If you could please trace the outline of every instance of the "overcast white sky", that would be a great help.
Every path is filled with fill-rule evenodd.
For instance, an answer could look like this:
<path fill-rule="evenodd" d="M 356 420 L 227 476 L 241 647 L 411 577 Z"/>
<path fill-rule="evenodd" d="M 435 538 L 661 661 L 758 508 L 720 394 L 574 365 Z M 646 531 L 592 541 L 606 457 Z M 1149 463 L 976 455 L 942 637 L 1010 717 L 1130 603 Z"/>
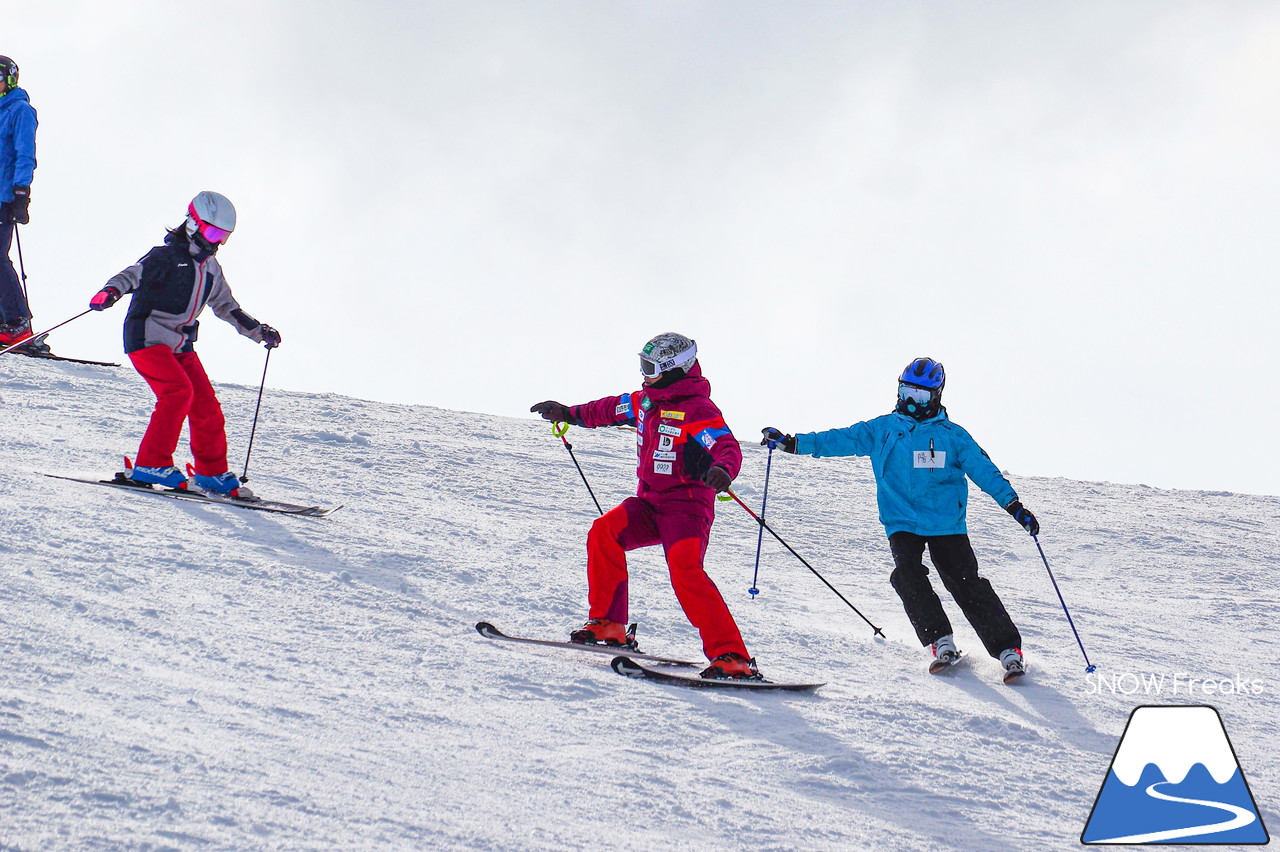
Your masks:
<path fill-rule="evenodd" d="M 31 224 L 21 230 L 37 327 L 77 314 L 106 279 L 154 246 L 199 189 L 222 191 L 238 205 L 239 229 L 219 257 L 244 308 L 283 331 L 269 385 L 515 416 L 546 397 L 572 404 L 639 387 L 636 352 L 651 335 L 673 329 L 697 338 L 713 394 L 738 436 L 749 440 L 765 424 L 800 432 L 842 426 L 889 411 L 902 366 L 924 354 L 946 364 L 948 411 L 1011 473 L 1280 495 L 1280 453 L 1269 447 L 1277 418 L 1275 265 L 1280 199 L 1280 6 L 1272 2 L 832 2 L 604 0 L 197 3 L 47 0 L 5 4 L 0 52 L 15 58 L 40 119 Z M 264 353 L 206 313 L 199 349 L 214 379 L 257 385 Z M 83 318 L 52 338 L 55 351 L 94 358 L 118 354 L 123 310 Z"/>

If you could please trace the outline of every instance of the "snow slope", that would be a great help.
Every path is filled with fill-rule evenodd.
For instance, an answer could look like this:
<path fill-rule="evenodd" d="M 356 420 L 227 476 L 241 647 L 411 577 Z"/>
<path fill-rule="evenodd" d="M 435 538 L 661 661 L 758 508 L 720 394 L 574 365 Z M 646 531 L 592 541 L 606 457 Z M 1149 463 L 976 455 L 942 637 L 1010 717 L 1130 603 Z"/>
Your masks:
<path fill-rule="evenodd" d="M 1280 748 L 1273 669 L 1280 612 L 1280 498 L 1047 479 L 1011 479 L 1045 527 L 1041 539 L 1101 675 L 1183 675 L 1178 695 L 1113 694 L 1083 673 L 1083 661 L 1031 540 L 983 494 L 973 495 L 970 529 L 982 564 L 1023 630 L 1032 677 L 1006 688 L 967 625 L 956 624 L 968 661 L 944 677 L 931 677 L 887 579 L 889 562 L 866 461 L 775 457 L 769 516 L 778 531 L 886 631 L 883 642 L 779 545 L 766 539 L 758 600 L 748 600 L 757 528 L 734 503 L 721 504 L 708 562 L 766 676 L 828 680 L 816 695 L 709 693 L 628 680 L 609 671 L 608 658 L 485 641 L 472 628 L 479 619 L 522 634 L 561 638 L 585 616 L 584 537 L 595 511 L 562 445 L 542 422 L 270 390 L 250 466 L 251 484 L 264 496 L 346 505 L 328 520 L 299 519 L 165 500 L 46 478 L 38 473 L 109 474 L 137 446 L 152 400 L 134 372 L 0 357 L 0 738 L 0 849 L 850 849 L 925 850 L 1062 849 L 1075 847 L 1130 711 L 1139 703 L 1211 703 L 1219 708 L 1269 829 L 1280 829 Z M 658 550 L 633 555 L 632 608 L 646 651 L 689 656 L 699 647 L 670 590 Z M 613 505 L 633 489 L 633 437 L 625 432 L 572 430 L 570 439 L 601 500 Z M 235 468 L 241 464 L 256 388 L 222 386 Z M 1262 694 L 1188 693 L 1186 677 L 1257 680 Z M 738 493 L 758 506 L 766 453 L 749 444 Z M 748 439 L 761 424 L 735 423 Z"/>

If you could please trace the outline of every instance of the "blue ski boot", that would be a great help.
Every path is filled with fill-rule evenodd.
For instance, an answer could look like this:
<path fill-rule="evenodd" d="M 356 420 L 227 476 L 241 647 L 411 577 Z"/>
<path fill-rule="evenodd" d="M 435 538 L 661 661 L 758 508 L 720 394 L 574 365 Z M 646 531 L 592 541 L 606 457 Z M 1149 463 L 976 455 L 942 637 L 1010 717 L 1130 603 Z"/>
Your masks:
<path fill-rule="evenodd" d="M 206 493 L 233 497 L 248 496 L 242 494 L 241 483 L 234 473 L 228 471 L 216 476 L 210 476 L 199 474 L 194 474 L 194 483 L 195 487 Z"/>
<path fill-rule="evenodd" d="M 187 478 L 177 467 L 148 467 L 135 465 L 124 472 L 125 478 L 138 483 L 155 484 L 174 489 L 187 489 Z"/>

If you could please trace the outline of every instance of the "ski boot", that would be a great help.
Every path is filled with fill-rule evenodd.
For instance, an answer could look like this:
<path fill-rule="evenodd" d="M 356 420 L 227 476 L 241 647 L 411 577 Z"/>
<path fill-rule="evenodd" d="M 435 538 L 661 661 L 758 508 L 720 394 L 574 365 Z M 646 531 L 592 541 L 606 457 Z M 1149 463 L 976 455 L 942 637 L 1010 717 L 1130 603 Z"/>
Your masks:
<path fill-rule="evenodd" d="M 569 641 L 573 643 L 593 645 L 598 644 L 613 647 L 635 647 L 633 635 L 628 633 L 626 625 L 603 618 L 591 618 L 581 628 L 571 632 Z"/>
<path fill-rule="evenodd" d="M 152 467 L 132 465 L 128 467 L 126 471 L 117 474 L 117 479 L 123 479 L 133 483 L 149 486 L 153 484 L 177 490 L 187 490 L 187 478 L 177 467 Z"/>
<path fill-rule="evenodd" d="M 193 481 L 195 488 L 208 494 L 248 499 L 252 497 L 248 489 L 242 487 L 240 481 L 234 473 L 228 471 L 216 476 L 210 476 L 193 473 Z"/>
<path fill-rule="evenodd" d="M 5 348 L 31 338 L 32 334 L 29 319 L 23 319 L 15 320 L 12 324 L 0 324 L 0 348 Z"/>
<path fill-rule="evenodd" d="M 713 659 L 710 666 L 700 673 L 701 678 L 712 679 L 764 680 L 759 672 L 754 659 L 748 659 L 735 652 L 728 652 Z"/>
<path fill-rule="evenodd" d="M 1000 661 L 1004 669 L 1003 683 L 1009 684 L 1026 674 L 1027 668 L 1020 648 L 1010 648 L 1000 653 Z"/>
<path fill-rule="evenodd" d="M 954 642 L 953 636 L 949 634 L 938 639 L 930 646 L 933 658 L 929 666 L 929 674 L 938 674 L 959 661 L 961 655 Z"/>

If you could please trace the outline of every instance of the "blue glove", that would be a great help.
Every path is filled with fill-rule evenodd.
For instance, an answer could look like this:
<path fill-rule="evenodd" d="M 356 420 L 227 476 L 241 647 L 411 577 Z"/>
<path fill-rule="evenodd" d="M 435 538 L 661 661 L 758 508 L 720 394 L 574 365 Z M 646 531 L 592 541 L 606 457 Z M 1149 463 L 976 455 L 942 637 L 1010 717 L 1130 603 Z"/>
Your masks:
<path fill-rule="evenodd" d="M 1038 535 L 1040 529 L 1040 525 L 1034 515 L 1028 510 L 1024 508 L 1020 501 L 1015 500 L 1005 508 L 1007 512 L 1033 536 Z"/>
<path fill-rule="evenodd" d="M 796 445 L 796 438 L 789 434 L 785 434 L 781 431 L 772 427 L 767 427 L 762 430 L 763 438 L 761 442 L 762 447 L 772 444 L 779 447 L 785 452 L 793 454 L 797 452 Z"/>

